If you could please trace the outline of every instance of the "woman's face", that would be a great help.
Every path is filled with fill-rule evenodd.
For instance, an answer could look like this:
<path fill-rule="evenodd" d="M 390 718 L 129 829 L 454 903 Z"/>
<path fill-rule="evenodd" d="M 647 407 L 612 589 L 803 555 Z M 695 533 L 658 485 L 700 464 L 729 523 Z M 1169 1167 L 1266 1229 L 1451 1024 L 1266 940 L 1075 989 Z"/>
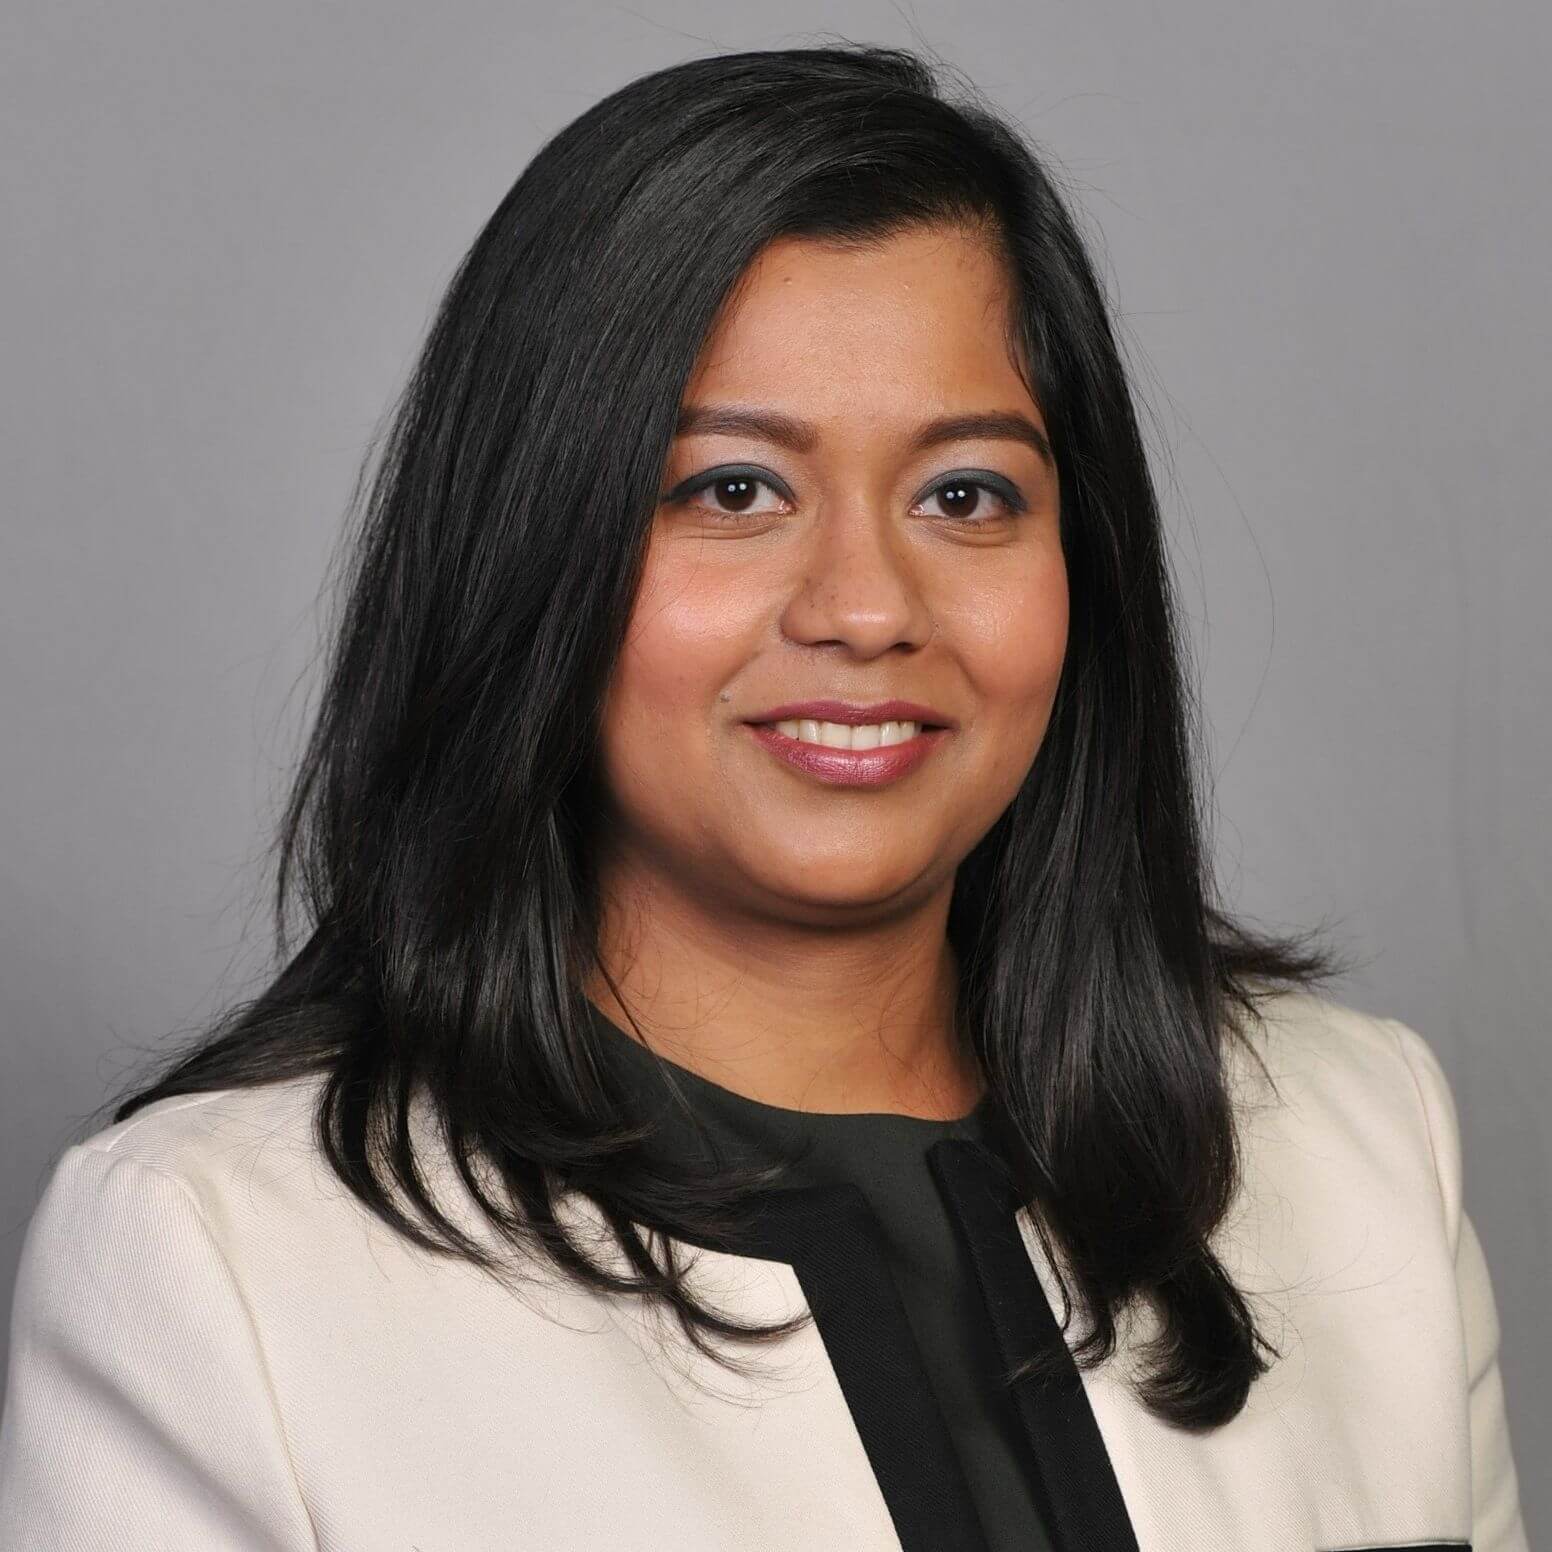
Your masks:
<path fill-rule="evenodd" d="M 704 911 L 828 925 L 859 924 L 948 894 L 958 865 L 1014 797 L 1042 742 L 1065 655 L 1069 609 L 1056 473 L 1042 452 L 1046 422 L 1007 353 L 1009 293 L 1000 261 L 984 241 L 954 228 L 901 234 L 880 248 L 852 249 L 789 238 L 766 249 L 726 307 L 691 376 L 655 517 L 642 583 L 603 715 L 601 763 L 616 812 L 610 850 L 639 883 L 677 891 Z M 840 733 L 820 711 L 785 733 L 765 725 L 785 705 L 814 701 L 848 702 L 874 730 Z M 914 702 L 937 730 L 878 729 L 911 715 L 880 702 Z M 846 752 L 835 741 L 879 744 L 906 734 L 906 743 Z"/>

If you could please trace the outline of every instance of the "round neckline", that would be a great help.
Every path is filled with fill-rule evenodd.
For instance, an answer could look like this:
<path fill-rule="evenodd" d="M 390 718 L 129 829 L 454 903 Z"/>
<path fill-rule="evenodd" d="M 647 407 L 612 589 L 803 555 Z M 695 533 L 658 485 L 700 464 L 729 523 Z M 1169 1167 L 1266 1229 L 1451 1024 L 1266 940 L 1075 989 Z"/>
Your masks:
<path fill-rule="evenodd" d="M 835 1130 L 852 1129 L 865 1122 L 875 1129 L 892 1128 L 904 1134 L 926 1135 L 955 1133 L 982 1123 L 991 1107 L 991 1090 L 986 1088 L 968 1112 L 953 1118 L 920 1117 L 898 1112 L 880 1111 L 833 1112 L 776 1105 L 744 1095 L 642 1044 L 586 998 L 594 1022 L 605 1026 L 613 1047 L 627 1054 L 642 1070 L 660 1078 L 655 1061 L 663 1062 L 689 1089 L 723 1105 L 758 1115 L 775 1124 Z"/>

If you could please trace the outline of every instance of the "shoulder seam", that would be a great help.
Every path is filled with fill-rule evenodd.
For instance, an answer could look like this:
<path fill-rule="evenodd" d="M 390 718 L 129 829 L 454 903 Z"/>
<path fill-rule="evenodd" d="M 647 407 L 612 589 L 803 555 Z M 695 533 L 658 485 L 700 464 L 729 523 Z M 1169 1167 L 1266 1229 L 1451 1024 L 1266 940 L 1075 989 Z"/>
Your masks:
<path fill-rule="evenodd" d="M 1426 1094 L 1412 1056 L 1407 1049 L 1406 1034 L 1412 1034 L 1414 1038 L 1421 1038 L 1398 1020 L 1381 1016 L 1380 1021 L 1391 1034 L 1413 1085 L 1423 1120 L 1441 1213 L 1452 1252 L 1457 1244 L 1458 1227 L 1449 1222 L 1448 1195 Z"/>
<path fill-rule="evenodd" d="M 198 1196 L 189 1183 L 173 1171 L 159 1164 L 129 1155 L 114 1155 L 110 1146 L 82 1150 L 113 1164 L 127 1164 L 169 1183 L 189 1204 L 242 1312 L 256 1361 L 262 1375 L 275 1428 L 284 1451 L 294 1490 L 312 1531 L 315 1547 L 319 1545 L 317 1525 L 302 1492 L 291 1441 L 280 1410 L 268 1362 L 253 1314 L 240 1282 L 213 1229 Z M 208 1094 L 189 1097 L 192 1105 L 222 1091 L 212 1091 Z"/>
<path fill-rule="evenodd" d="M 78 1145 L 87 1150 L 102 1155 L 110 1154 L 143 1123 L 159 1116 L 178 1112 L 212 1102 L 230 1091 L 218 1089 L 180 1097 L 181 1103 L 154 1102 L 124 1122 L 114 1136 L 104 1141 L 99 1133 L 82 1140 Z"/>

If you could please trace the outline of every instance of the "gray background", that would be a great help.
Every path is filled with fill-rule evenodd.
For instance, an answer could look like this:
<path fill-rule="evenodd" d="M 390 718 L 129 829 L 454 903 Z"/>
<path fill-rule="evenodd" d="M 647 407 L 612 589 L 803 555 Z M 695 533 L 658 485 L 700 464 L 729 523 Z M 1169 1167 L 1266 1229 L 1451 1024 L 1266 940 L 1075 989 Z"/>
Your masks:
<path fill-rule="evenodd" d="M 55 1155 L 144 1052 L 258 985 L 266 948 L 261 856 L 311 700 L 319 587 L 360 455 L 401 382 L 451 268 L 542 139 L 635 73 L 717 48 L 796 46 L 826 28 L 854 39 L 925 44 L 963 68 L 1044 146 L 1086 211 L 1145 402 L 1212 729 L 1219 865 L 1231 902 L 1270 925 L 1329 921 L 1371 961 L 1338 989 L 1343 1001 L 1408 1021 L 1431 1041 L 1450 1075 L 1463 1121 L 1467 1200 L 1492 1264 L 1504 1331 L 1503 1368 L 1529 1526 L 1551 1525 L 1552 1357 L 1543 1318 L 1552 1271 L 1548 1120 L 1552 847 L 1548 296 L 1552 212 L 1549 11 L 1524 3 L 1081 4 L 782 4 L 668 4 L 98 4 L 28 1 L 0 24 L 0 116 L 7 240 L 0 250 L 3 726 L 0 748 L 0 1317 L 28 1215 Z"/>

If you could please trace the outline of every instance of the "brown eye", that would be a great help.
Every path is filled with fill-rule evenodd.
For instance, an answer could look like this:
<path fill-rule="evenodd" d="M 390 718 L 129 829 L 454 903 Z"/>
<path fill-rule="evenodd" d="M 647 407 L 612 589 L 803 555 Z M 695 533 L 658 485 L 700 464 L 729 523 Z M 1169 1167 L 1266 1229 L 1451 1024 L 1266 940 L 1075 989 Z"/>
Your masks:
<path fill-rule="evenodd" d="M 665 498 L 670 504 L 681 504 L 701 513 L 730 518 L 757 513 L 779 512 L 787 497 L 768 478 L 751 470 L 739 469 L 723 469 L 707 472 L 686 482 Z M 760 504 L 761 489 L 776 498 L 776 504 Z"/>
<path fill-rule="evenodd" d="M 935 494 L 943 502 L 950 516 L 962 518 L 975 515 L 980 503 L 983 488 L 968 482 L 957 482 L 940 488 Z"/>
<path fill-rule="evenodd" d="M 711 484 L 702 488 L 701 494 L 711 493 L 720 509 L 740 513 L 748 511 L 754 503 L 759 489 L 765 482 L 746 476 L 729 476 L 717 480 Z"/>
<path fill-rule="evenodd" d="M 937 499 L 942 505 L 939 513 L 927 512 L 928 516 L 942 516 L 952 520 L 976 523 L 1018 514 L 1024 510 L 1023 504 L 1011 490 L 1004 490 L 1002 481 L 954 476 L 940 483 L 924 499 L 929 502 Z"/>

